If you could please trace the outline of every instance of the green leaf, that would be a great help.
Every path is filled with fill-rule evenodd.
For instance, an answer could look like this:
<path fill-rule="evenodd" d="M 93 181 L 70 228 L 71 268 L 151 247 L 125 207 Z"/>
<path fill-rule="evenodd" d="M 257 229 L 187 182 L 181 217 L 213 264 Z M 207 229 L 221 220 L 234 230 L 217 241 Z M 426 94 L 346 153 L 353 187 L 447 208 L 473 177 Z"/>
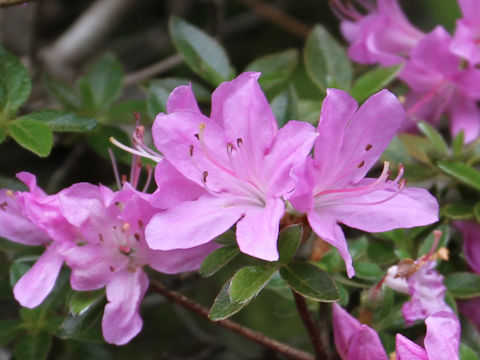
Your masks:
<path fill-rule="evenodd" d="M 363 261 L 359 261 L 355 263 L 355 275 L 357 278 L 369 280 L 378 280 L 382 278 L 384 274 L 384 271 L 377 265 L 375 263 Z"/>
<path fill-rule="evenodd" d="M 94 110 L 99 111 L 103 110 L 109 107 L 112 102 L 117 99 L 121 92 L 124 73 L 122 66 L 114 55 L 110 53 L 106 53 L 92 64 L 88 69 L 86 75 L 81 79 L 83 79 L 81 87 L 88 87 L 91 97 L 86 96 L 87 103 L 92 104 Z"/>
<path fill-rule="evenodd" d="M 306 100 L 298 99 L 299 120 L 311 123 L 317 127 L 319 119 L 321 110 L 322 102 L 314 100 Z"/>
<path fill-rule="evenodd" d="M 479 358 L 478 354 L 472 349 L 466 345 L 462 343 L 460 345 L 460 349 L 459 354 L 460 356 L 460 360 L 478 360 Z"/>
<path fill-rule="evenodd" d="M 96 127 L 98 123 L 95 119 L 81 116 L 71 112 L 69 112 L 51 109 L 45 109 L 18 118 L 17 120 L 22 120 L 26 119 L 39 121 L 47 125 L 50 130 L 57 132 L 80 132 L 89 131 Z"/>
<path fill-rule="evenodd" d="M 379 264 L 390 264 L 399 260 L 395 253 L 395 249 L 393 244 L 385 242 L 377 241 L 370 241 L 367 248 L 367 255 L 369 259 L 374 263 Z"/>
<path fill-rule="evenodd" d="M 13 55 L 0 46 L 0 85 L 0 106 L 8 110 L 9 115 L 14 114 L 19 107 L 27 100 L 31 90 L 31 82 L 29 73 L 19 60 Z"/>
<path fill-rule="evenodd" d="M 339 300 L 339 294 L 335 283 L 329 275 L 318 267 L 310 263 L 302 262 L 293 262 L 283 266 L 280 270 L 280 274 L 287 284 L 294 290 L 305 297 L 313 300 L 325 302 L 333 302 Z"/>
<path fill-rule="evenodd" d="M 261 72 L 262 74 L 259 80 L 261 87 L 265 90 L 267 90 L 287 79 L 292 73 L 298 63 L 298 53 L 296 49 L 291 49 L 281 52 L 265 56 L 255 60 L 246 67 L 245 71 L 254 71 Z"/>
<path fill-rule="evenodd" d="M 24 331 L 24 327 L 21 321 L 17 319 L 4 319 L 0 321 L 0 346 L 4 346 L 16 338 Z"/>
<path fill-rule="evenodd" d="M 474 217 L 474 210 L 471 205 L 460 203 L 454 204 L 448 204 L 441 209 L 441 214 L 446 217 L 452 220 L 461 220 L 470 219 Z"/>
<path fill-rule="evenodd" d="M 299 110 L 298 97 L 294 87 L 291 84 L 288 89 L 277 96 L 272 100 L 271 105 L 272 110 L 280 128 L 284 125 L 290 120 L 299 118 Z"/>
<path fill-rule="evenodd" d="M 359 103 L 362 103 L 370 96 L 384 88 L 393 81 L 403 66 L 398 66 L 384 67 L 379 67 L 364 74 L 356 80 L 354 84 L 350 93 Z"/>
<path fill-rule="evenodd" d="M 25 256 L 19 258 L 14 261 L 10 267 L 9 274 L 10 284 L 12 288 L 13 288 L 20 278 L 27 272 L 28 272 L 33 265 L 38 259 L 38 256 Z"/>
<path fill-rule="evenodd" d="M 290 226 L 284 229 L 280 232 L 277 244 L 279 254 L 279 258 L 278 262 L 283 263 L 288 263 L 292 259 L 296 252 L 300 244 L 301 239 L 303 234 L 303 230 L 301 225 L 296 225 L 294 226 Z"/>
<path fill-rule="evenodd" d="M 236 247 L 236 235 L 234 231 L 233 230 L 229 230 L 215 238 L 214 241 L 219 244 L 222 245 L 235 245 Z"/>
<path fill-rule="evenodd" d="M 428 154 L 432 149 L 432 144 L 425 138 L 417 135 L 407 134 L 402 134 L 398 136 L 401 141 L 405 146 L 409 154 L 414 158 L 426 164 L 430 164 L 430 158 Z"/>
<path fill-rule="evenodd" d="M 14 352 L 15 358 L 18 360 L 39 360 L 46 359 L 50 350 L 52 339 L 51 335 L 46 331 L 39 331 L 31 334 L 27 334 L 23 336 L 16 342 Z"/>
<path fill-rule="evenodd" d="M 433 149 L 443 156 L 448 156 L 448 146 L 445 140 L 441 134 L 433 127 L 429 124 L 421 120 L 417 125 L 420 130 L 430 141 L 433 147 Z"/>
<path fill-rule="evenodd" d="M 437 164 L 440 169 L 444 172 L 460 182 L 477 190 L 480 190 L 480 173 L 475 169 L 462 162 L 458 161 L 444 160 L 446 161 L 439 161 Z"/>
<path fill-rule="evenodd" d="M 239 254 L 240 251 L 236 245 L 232 245 L 228 246 L 225 246 L 214 251 L 205 257 L 199 270 L 200 274 L 205 277 L 209 277 L 218 271 Z"/>
<path fill-rule="evenodd" d="M 72 88 L 63 82 L 49 75 L 45 75 L 43 79 L 45 87 L 50 95 L 68 110 L 77 110 L 81 109 L 82 105 L 82 101 L 78 96 L 72 89 Z"/>
<path fill-rule="evenodd" d="M 101 327 L 101 322 L 104 310 L 104 303 L 101 301 L 94 304 L 80 315 L 71 315 L 67 316 L 56 333 L 54 334 L 62 339 L 73 339 L 81 341 L 102 343 L 104 342 Z"/>
<path fill-rule="evenodd" d="M 18 144 L 27 149 L 42 157 L 47 156 L 50 152 L 53 142 L 53 136 L 51 131 L 47 125 L 39 121 L 30 119 L 17 119 L 9 122 L 7 125 L 10 135 Z"/>
<path fill-rule="evenodd" d="M 304 52 L 304 59 L 307 71 L 310 77 L 319 88 L 324 91 L 329 87 L 335 87 L 348 90 L 352 79 L 352 65 L 345 52 L 345 51 L 329 33 L 326 29 L 319 25 L 316 25 L 307 39 Z"/>
<path fill-rule="evenodd" d="M 241 269 L 232 277 L 229 292 L 232 301 L 242 303 L 247 302 L 257 295 L 263 288 L 276 271 L 276 268 L 272 266 L 248 266 Z"/>
<path fill-rule="evenodd" d="M 467 272 L 459 272 L 457 273 L 451 273 L 446 276 L 444 282 L 449 292 L 456 298 L 466 299 L 475 297 L 480 295 L 480 275 Z"/>
<path fill-rule="evenodd" d="M 112 137 L 125 145 L 129 146 L 130 142 L 130 137 L 122 130 L 119 127 L 110 125 L 98 125 L 93 132 L 88 133 L 87 141 L 94 151 L 106 159 L 110 159 L 108 151 L 109 148 L 112 149 L 117 160 L 121 160 L 129 163 L 130 154 L 118 148 L 110 142 L 109 138 Z"/>
<path fill-rule="evenodd" d="M 171 92 L 178 86 L 192 84 L 192 88 L 198 102 L 210 101 L 210 92 L 203 86 L 197 83 L 192 83 L 190 79 L 172 78 L 166 78 L 168 79 L 154 80 L 149 82 L 148 89 L 147 110 L 149 115 L 153 120 L 158 113 L 166 112 L 166 106 L 167 100 Z"/>
<path fill-rule="evenodd" d="M 193 71 L 212 85 L 216 86 L 225 81 L 231 79 L 231 66 L 229 60 L 225 51 L 217 41 L 198 28 L 175 16 L 171 16 L 169 23 L 169 32 L 176 49 L 180 53 L 187 64 Z"/>
<path fill-rule="evenodd" d="M 455 137 L 452 141 L 452 151 L 454 156 L 458 156 L 462 154 L 463 153 L 464 139 L 464 130 L 461 130 Z"/>
<path fill-rule="evenodd" d="M 473 211 L 474 209 L 474 215 L 477 222 L 480 223 L 480 202 L 477 202 L 475 205 Z"/>
<path fill-rule="evenodd" d="M 93 306 L 103 299 L 105 297 L 105 293 L 104 289 L 100 289 L 100 290 L 80 292 L 74 292 L 69 299 L 68 304 L 69 312 L 73 315 L 77 315 L 81 316 Z"/>
<path fill-rule="evenodd" d="M 220 292 L 217 296 L 210 310 L 208 315 L 211 320 L 214 321 L 222 320 L 232 316 L 243 308 L 248 302 L 244 302 L 242 303 L 233 301 L 230 296 L 229 292 L 230 284 L 229 280 L 222 288 Z"/>

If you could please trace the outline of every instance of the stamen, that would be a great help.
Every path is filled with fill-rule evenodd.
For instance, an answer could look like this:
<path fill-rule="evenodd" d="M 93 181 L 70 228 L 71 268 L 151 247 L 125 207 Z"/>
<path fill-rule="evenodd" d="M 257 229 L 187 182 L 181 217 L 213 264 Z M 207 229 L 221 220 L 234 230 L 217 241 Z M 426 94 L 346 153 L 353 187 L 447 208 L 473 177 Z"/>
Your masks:
<path fill-rule="evenodd" d="M 148 189 L 148 188 L 150 185 L 153 173 L 152 168 L 150 164 L 147 164 L 146 166 L 147 174 L 147 178 L 143 190 L 142 188 L 142 192 L 146 192 Z"/>
<path fill-rule="evenodd" d="M 16 198 L 12 190 L 6 190 L 5 194 L 14 200 L 16 200 Z"/>
<path fill-rule="evenodd" d="M 112 167 L 113 169 L 114 175 L 118 189 L 120 190 L 121 188 L 120 176 L 119 173 L 115 157 L 113 151 L 109 148 L 108 147 L 108 152 L 112 163 Z"/>
<path fill-rule="evenodd" d="M 125 151 L 130 153 L 136 155 L 143 157 L 148 158 L 156 162 L 160 162 L 163 158 L 163 155 L 152 150 L 143 144 L 135 144 L 136 148 L 136 149 L 127 146 L 121 143 L 113 137 L 110 137 L 109 140 L 111 143 Z"/>
<path fill-rule="evenodd" d="M 376 205 L 381 204 L 387 202 L 397 196 L 403 189 L 405 187 L 406 181 L 405 179 L 402 179 L 399 183 L 396 191 L 392 194 L 384 199 L 373 202 L 359 203 L 350 203 L 348 204 L 355 205 Z"/>

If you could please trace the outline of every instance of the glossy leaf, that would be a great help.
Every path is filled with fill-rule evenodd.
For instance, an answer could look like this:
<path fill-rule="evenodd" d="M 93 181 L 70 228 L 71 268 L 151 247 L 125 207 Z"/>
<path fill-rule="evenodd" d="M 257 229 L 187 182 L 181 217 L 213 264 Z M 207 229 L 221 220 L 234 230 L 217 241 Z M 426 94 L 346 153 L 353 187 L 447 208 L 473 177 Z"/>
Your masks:
<path fill-rule="evenodd" d="M 284 125 L 290 120 L 299 120 L 299 110 L 298 97 L 294 87 L 291 84 L 288 89 L 278 95 L 273 99 L 271 103 L 271 107 L 276 119 L 280 128 Z"/>
<path fill-rule="evenodd" d="M 460 360 L 478 360 L 480 354 L 478 354 L 472 349 L 466 345 L 462 343 L 460 345 L 460 349 L 459 353 L 460 357 Z"/>
<path fill-rule="evenodd" d="M 407 134 L 400 134 L 399 138 L 405 146 L 409 154 L 414 158 L 422 162 L 423 163 L 430 164 L 430 158 L 428 154 L 432 149 L 432 145 L 429 140 L 423 137 L 417 135 Z"/>
<path fill-rule="evenodd" d="M 383 242 L 379 241 L 369 241 L 367 251 L 367 255 L 369 259 L 374 263 L 379 264 L 390 264 L 399 260 L 394 251 L 395 248 L 392 243 Z"/>
<path fill-rule="evenodd" d="M 467 272 L 460 272 L 456 273 L 451 273 L 446 276 L 444 282 L 448 290 L 455 298 L 459 298 L 463 299 L 472 298 L 480 295 L 480 275 Z"/>
<path fill-rule="evenodd" d="M 247 303 L 246 301 L 242 303 L 233 301 L 230 296 L 229 292 L 230 284 L 229 280 L 222 288 L 220 292 L 217 296 L 209 312 L 209 318 L 214 321 L 222 320 L 227 318 L 235 314 L 243 308 Z"/>
<path fill-rule="evenodd" d="M 352 87 L 350 94 L 360 103 L 362 103 L 369 97 L 384 88 L 393 81 L 401 69 L 401 66 L 393 66 L 391 67 L 379 67 L 364 74 L 356 80 Z"/>
<path fill-rule="evenodd" d="M 326 29 L 319 25 L 316 25 L 307 39 L 304 52 L 304 58 L 307 71 L 310 77 L 319 88 L 324 91 L 330 87 L 334 87 L 347 90 L 350 86 L 353 71 L 351 63 L 343 47 L 339 45 L 335 38 L 330 35 Z"/>
<path fill-rule="evenodd" d="M 464 139 L 464 132 L 462 129 L 454 138 L 452 141 L 452 147 L 453 155 L 458 156 L 462 154 L 463 153 Z"/>
<path fill-rule="evenodd" d="M 17 118 L 20 120 L 26 119 L 39 121 L 47 125 L 50 130 L 57 132 L 83 132 L 92 130 L 98 123 L 95 119 L 77 115 L 76 113 L 50 109 L 45 109 Z"/>
<path fill-rule="evenodd" d="M 232 301 L 243 303 L 249 301 L 259 293 L 276 271 L 276 268 L 272 266 L 247 266 L 237 271 L 231 280 L 229 292 Z"/>
<path fill-rule="evenodd" d="M 427 123 L 422 121 L 417 124 L 417 125 L 420 130 L 430 141 L 435 151 L 444 156 L 448 156 L 448 146 L 445 140 L 441 134 L 431 125 Z"/>
<path fill-rule="evenodd" d="M 81 316 L 93 306 L 103 299 L 105 296 L 105 292 L 103 288 L 99 290 L 93 291 L 73 292 L 68 301 L 68 306 L 70 314 L 75 315 Z"/>
<path fill-rule="evenodd" d="M 78 95 L 74 92 L 72 88 L 65 83 L 51 76 L 46 75 L 43 80 L 45 87 L 50 95 L 68 110 L 79 110 L 82 106 L 82 102 Z"/>
<path fill-rule="evenodd" d="M 151 122 L 147 114 L 146 109 L 147 105 L 145 100 L 138 100 L 128 100 L 120 102 L 114 104 L 105 112 L 98 116 L 98 122 L 105 124 L 124 124 L 132 126 L 135 122 L 135 118 L 134 114 L 135 112 L 139 114 L 141 118 L 141 123 L 145 125 L 147 123 Z"/>
<path fill-rule="evenodd" d="M 231 79 L 231 66 L 229 60 L 225 51 L 217 41 L 198 28 L 183 20 L 175 16 L 171 16 L 169 23 L 169 30 L 171 38 L 178 52 L 180 53 L 187 64 L 192 70 L 212 85 L 216 86 L 225 81 Z"/>
<path fill-rule="evenodd" d="M 339 294 L 334 281 L 327 273 L 311 263 L 301 262 L 293 262 L 280 268 L 280 274 L 287 284 L 294 290 L 305 297 L 313 300 L 327 302 L 339 301 Z"/>
<path fill-rule="evenodd" d="M 369 280 L 377 280 L 381 279 L 384 274 L 384 272 L 377 264 L 370 262 L 363 261 L 359 261 L 355 263 L 355 275 L 357 278 Z"/>
<path fill-rule="evenodd" d="M 303 229 L 299 224 L 294 226 L 290 226 L 284 229 L 280 232 L 277 244 L 278 249 L 279 253 L 279 258 L 278 262 L 283 263 L 287 263 L 292 259 L 296 252 L 300 244 L 301 239 L 303 234 Z"/>
<path fill-rule="evenodd" d="M 205 277 L 211 276 L 223 267 L 240 253 L 238 247 L 234 245 L 228 245 L 230 246 L 225 246 L 214 251 L 205 257 L 199 270 L 200 274 Z"/>
<path fill-rule="evenodd" d="M 456 203 L 454 204 L 448 204 L 444 206 L 441 210 L 441 214 L 448 218 L 452 220 L 463 220 L 470 219 L 474 217 L 474 210 L 471 205 L 460 203 Z"/>
<path fill-rule="evenodd" d="M 26 257 L 21 257 L 15 260 L 10 267 L 9 272 L 9 278 L 11 287 L 13 288 L 20 278 L 27 272 L 28 272 L 33 265 L 38 259 L 38 256 L 24 256 Z"/>
<path fill-rule="evenodd" d="M 0 46 L 0 107 L 7 109 L 9 114 L 14 114 L 16 110 L 27 100 L 31 90 L 31 82 L 29 73 L 19 60 L 13 55 Z"/>
<path fill-rule="evenodd" d="M 8 123 L 8 130 L 11 136 L 18 144 L 27 149 L 42 157 L 47 156 L 50 152 L 53 142 L 53 136 L 51 131 L 47 125 L 39 121 L 31 119 L 17 119 Z"/>
<path fill-rule="evenodd" d="M 267 90 L 287 79 L 290 76 L 297 65 L 298 61 L 298 53 L 296 49 L 292 49 L 281 52 L 265 56 L 254 61 L 246 67 L 245 71 L 257 71 L 262 73 L 259 82 L 263 89 Z"/>
<path fill-rule="evenodd" d="M 24 331 L 24 326 L 20 320 L 14 319 L 4 319 L 0 321 L 0 346 L 4 346 L 16 338 Z"/>
<path fill-rule="evenodd" d="M 91 342 L 103 342 L 103 337 L 101 327 L 101 321 L 104 309 L 104 301 L 100 301 L 95 303 L 79 315 L 71 315 L 67 316 L 55 334 L 57 336 L 63 339 L 72 339 Z"/>
<path fill-rule="evenodd" d="M 480 174 L 477 170 L 470 166 L 464 163 L 459 161 L 445 160 L 437 163 L 438 167 L 445 173 L 451 176 L 460 182 L 477 190 L 480 190 Z"/>
<path fill-rule="evenodd" d="M 14 352 L 15 358 L 18 360 L 38 360 L 47 359 L 48 354 L 52 343 L 52 337 L 49 332 L 45 331 L 38 331 L 33 333 L 29 333 L 23 336 L 16 342 Z"/>

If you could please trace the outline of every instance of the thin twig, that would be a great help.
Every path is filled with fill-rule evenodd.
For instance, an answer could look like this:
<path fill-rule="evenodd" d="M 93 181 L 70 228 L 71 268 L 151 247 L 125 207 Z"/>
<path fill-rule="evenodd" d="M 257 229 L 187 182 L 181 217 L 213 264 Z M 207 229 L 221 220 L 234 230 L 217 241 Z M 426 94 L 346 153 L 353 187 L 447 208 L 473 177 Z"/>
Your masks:
<path fill-rule="evenodd" d="M 304 24 L 295 18 L 287 14 L 276 7 L 269 4 L 263 1 L 259 0 L 239 0 L 247 6 L 251 8 L 255 13 L 264 18 L 268 20 L 287 31 L 296 36 L 302 38 L 306 38 L 310 32 L 310 27 Z"/>
<path fill-rule="evenodd" d="M 315 360 L 322 360 L 327 359 L 326 353 L 322 343 L 317 325 L 315 321 L 311 315 L 309 311 L 304 297 L 292 290 L 292 291 L 297 309 L 300 316 L 308 333 L 311 342 L 316 354 Z"/>
<path fill-rule="evenodd" d="M 134 84 L 143 81 L 166 71 L 167 71 L 183 62 L 183 59 L 180 54 L 176 54 L 169 57 L 147 67 L 135 72 L 128 74 L 124 79 L 124 85 L 126 86 Z"/>
<path fill-rule="evenodd" d="M 310 354 L 301 350 L 292 347 L 253 330 L 243 326 L 230 320 L 220 320 L 213 323 L 215 324 L 228 329 L 241 335 L 257 343 L 296 360 L 314 360 L 314 357 Z M 162 284 L 157 282 L 151 281 L 150 286 L 152 290 L 162 295 L 173 302 L 180 305 L 189 310 L 194 312 L 204 318 L 209 320 L 208 316 L 209 310 L 181 294 L 167 288 Z"/>
<path fill-rule="evenodd" d="M 0 8 L 5 7 L 24 4 L 26 3 L 36 1 L 34 0 L 0 0 Z"/>

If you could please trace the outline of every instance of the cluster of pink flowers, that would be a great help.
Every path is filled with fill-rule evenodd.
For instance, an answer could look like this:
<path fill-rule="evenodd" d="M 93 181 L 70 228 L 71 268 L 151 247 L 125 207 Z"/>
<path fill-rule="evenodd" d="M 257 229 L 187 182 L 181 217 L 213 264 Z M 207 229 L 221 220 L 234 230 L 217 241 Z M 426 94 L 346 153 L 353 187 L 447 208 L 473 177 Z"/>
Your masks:
<path fill-rule="evenodd" d="M 480 110 L 476 103 L 480 98 L 480 71 L 477 67 L 480 61 L 480 30 L 478 19 L 480 8 L 479 2 L 475 0 L 458 0 L 463 16 L 457 23 L 457 27 L 453 37 L 441 26 L 426 34 L 412 26 L 403 13 L 396 0 L 378 0 L 378 7 L 369 2 L 357 0 L 360 6 L 365 8 L 366 14 L 353 6 L 344 4 L 339 0 L 334 0 L 333 4 L 335 11 L 342 19 L 341 29 L 345 38 L 350 42 L 349 55 L 355 61 L 366 64 L 378 63 L 384 66 L 404 64 L 398 76 L 411 88 L 406 100 L 407 121 L 403 128 L 407 130 L 412 129 L 415 123 L 422 120 L 437 123 L 444 112 L 450 117 L 450 129 L 453 137 L 463 130 L 465 143 L 475 140 L 480 135 Z"/>
<path fill-rule="evenodd" d="M 385 163 L 379 178 L 365 177 L 403 123 L 405 114 L 402 106 L 393 94 L 385 90 L 371 97 L 360 107 L 346 92 L 330 89 L 325 99 L 317 129 L 305 122 L 291 121 L 279 129 L 269 104 L 258 83 L 259 73 L 243 73 L 234 80 L 221 84 L 213 93 L 210 117 L 201 114 L 190 86 L 180 86 L 173 91 L 168 100 L 166 114 L 158 114 L 152 130 L 155 145 L 161 154 L 153 157 L 159 161 L 154 172 L 158 189 L 152 195 L 135 190 L 136 184 L 124 183 L 121 190 L 114 192 L 102 185 L 76 184 L 53 195 L 47 195 L 37 187 L 33 175 L 21 173 L 17 176 L 31 188 L 25 192 L 0 191 L 0 236 L 29 245 L 43 245 L 47 249 L 34 266 L 19 280 L 14 289 L 15 297 L 23 306 L 36 307 L 51 292 L 63 262 L 71 269 L 71 285 L 74 290 L 83 291 L 106 287 L 107 301 L 103 321 L 104 338 L 113 344 L 124 344 L 139 332 L 142 323 L 139 313 L 139 305 L 148 287 L 148 277 L 142 269 L 145 265 L 165 273 L 175 273 L 196 269 L 206 254 L 216 247 L 215 238 L 235 225 L 238 247 L 246 254 L 269 261 L 278 260 L 277 242 L 280 220 L 288 212 L 307 215 L 310 226 L 320 237 L 338 249 L 345 262 L 348 276 L 354 276 L 352 261 L 340 223 L 369 232 L 377 232 L 429 224 L 437 221 L 438 203 L 425 189 L 405 187 L 401 165 L 397 177 L 391 180 L 389 164 Z M 137 153 L 150 153 L 142 146 L 141 130 L 135 136 Z"/>

